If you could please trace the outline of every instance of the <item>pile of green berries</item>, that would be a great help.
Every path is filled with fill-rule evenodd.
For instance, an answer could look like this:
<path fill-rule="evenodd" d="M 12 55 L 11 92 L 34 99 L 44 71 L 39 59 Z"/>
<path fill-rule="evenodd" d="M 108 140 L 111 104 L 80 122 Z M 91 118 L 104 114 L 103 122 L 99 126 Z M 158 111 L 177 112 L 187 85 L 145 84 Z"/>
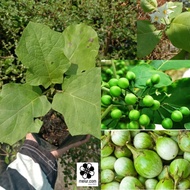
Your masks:
<path fill-rule="evenodd" d="M 136 77 L 135 73 L 126 68 L 122 70 L 126 70 L 125 76 L 118 76 L 111 78 L 106 82 L 102 80 L 102 95 L 101 99 L 102 107 L 102 123 L 101 128 L 104 129 L 155 129 L 155 124 L 153 118 L 142 110 L 147 109 L 151 109 L 153 113 L 157 112 L 162 119 L 161 123 L 164 129 L 172 129 L 174 122 L 181 122 L 185 116 L 186 117 L 190 115 L 190 110 L 185 106 L 177 108 L 167 104 L 166 108 L 165 105 L 161 100 L 156 99 L 156 86 L 160 81 L 160 74 L 154 74 L 147 80 L 145 89 L 144 90 L 136 88 L 134 84 L 135 84 Z M 165 109 L 170 115 L 170 117 L 164 117 L 161 112 L 160 108 Z M 168 105 L 170 108 L 169 110 Z"/>

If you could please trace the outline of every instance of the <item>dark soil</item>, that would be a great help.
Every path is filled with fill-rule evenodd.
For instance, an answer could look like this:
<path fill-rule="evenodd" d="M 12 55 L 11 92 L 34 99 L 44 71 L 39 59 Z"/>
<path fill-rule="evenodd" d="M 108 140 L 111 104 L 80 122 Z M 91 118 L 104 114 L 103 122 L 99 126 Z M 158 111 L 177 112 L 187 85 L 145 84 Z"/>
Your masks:
<path fill-rule="evenodd" d="M 70 134 L 67 127 L 63 117 L 62 115 L 53 110 L 51 110 L 43 117 L 42 118 L 43 124 L 39 132 L 39 136 L 50 143 L 51 144 L 55 146 L 59 146 L 69 135 Z"/>

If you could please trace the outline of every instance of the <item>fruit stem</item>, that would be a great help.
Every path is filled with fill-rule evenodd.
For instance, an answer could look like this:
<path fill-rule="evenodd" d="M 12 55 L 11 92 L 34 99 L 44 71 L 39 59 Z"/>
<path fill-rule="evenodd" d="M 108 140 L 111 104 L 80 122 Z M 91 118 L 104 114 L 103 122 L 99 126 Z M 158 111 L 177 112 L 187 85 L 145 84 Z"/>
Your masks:
<path fill-rule="evenodd" d="M 140 97 L 142 97 L 145 92 L 149 87 L 145 87 L 141 92 Z"/>
<path fill-rule="evenodd" d="M 101 148 L 105 148 L 103 147 L 110 141 L 111 137 L 111 133 L 109 131 L 108 135 L 104 135 L 101 139 Z"/>
<path fill-rule="evenodd" d="M 175 180 L 174 181 L 174 190 L 177 190 L 177 186 L 179 179 Z"/>
<path fill-rule="evenodd" d="M 162 120 L 165 119 L 165 118 L 159 110 L 156 110 L 160 116 Z"/>
<path fill-rule="evenodd" d="M 149 132 L 154 141 L 156 142 L 159 136 L 159 135 L 156 134 L 152 132 Z"/>
<path fill-rule="evenodd" d="M 175 111 L 175 109 L 179 109 L 179 108 L 172 105 L 168 103 L 164 103 L 163 105 L 166 105 L 174 109 Z"/>
<path fill-rule="evenodd" d="M 111 110 L 115 105 L 112 104 L 107 107 L 107 108 L 103 113 L 101 117 L 101 120 L 104 119 L 104 118 Z"/>
<path fill-rule="evenodd" d="M 128 91 L 135 95 L 137 98 L 138 96 L 135 92 L 128 88 Z"/>
<path fill-rule="evenodd" d="M 117 77 L 116 68 L 113 60 L 111 60 L 113 71 L 113 75 L 116 79 Z"/>
<path fill-rule="evenodd" d="M 160 106 L 167 111 L 167 112 L 172 113 L 172 111 L 168 109 L 163 105 Z"/>
<path fill-rule="evenodd" d="M 128 149 L 132 152 L 133 156 L 134 159 L 138 157 L 139 153 L 140 154 L 136 148 L 129 144 L 128 143 L 127 141 L 126 144 L 126 145 Z"/>
<path fill-rule="evenodd" d="M 124 106 L 126 104 L 123 102 L 113 101 L 112 103 L 116 106 Z"/>
<path fill-rule="evenodd" d="M 110 92 L 110 90 L 109 89 L 105 87 L 101 87 L 101 90 L 108 92 Z"/>
<path fill-rule="evenodd" d="M 161 100 L 160 99 L 160 103 L 164 101 L 164 100 L 170 96 L 171 95 L 165 94 Z"/>

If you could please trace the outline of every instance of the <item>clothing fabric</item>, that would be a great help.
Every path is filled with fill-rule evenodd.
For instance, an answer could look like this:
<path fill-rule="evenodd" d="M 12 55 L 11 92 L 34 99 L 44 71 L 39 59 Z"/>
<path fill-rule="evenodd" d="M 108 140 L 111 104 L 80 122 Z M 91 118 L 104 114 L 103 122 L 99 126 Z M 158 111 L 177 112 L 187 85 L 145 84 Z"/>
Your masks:
<path fill-rule="evenodd" d="M 29 140 L 25 140 L 25 141 L 20 150 L 17 154 L 16 160 L 9 164 L 6 170 L 0 177 L 0 190 L 53 190 L 56 181 L 57 175 L 57 162 L 55 157 L 49 152 L 40 146 L 36 142 Z"/>

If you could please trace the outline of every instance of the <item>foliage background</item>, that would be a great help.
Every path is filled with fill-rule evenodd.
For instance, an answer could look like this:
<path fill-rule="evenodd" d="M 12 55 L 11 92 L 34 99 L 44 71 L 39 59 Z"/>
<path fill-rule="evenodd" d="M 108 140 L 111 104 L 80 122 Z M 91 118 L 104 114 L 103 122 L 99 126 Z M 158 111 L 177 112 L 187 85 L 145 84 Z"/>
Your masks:
<path fill-rule="evenodd" d="M 86 0 L 33 0 L 29 1 L 25 0 L 2 0 L 0 4 L 0 34 L 1 38 L 0 47 L 0 56 L 14 56 L 14 49 L 23 30 L 30 20 L 31 21 L 45 24 L 56 31 L 62 32 L 66 27 L 73 23 L 78 23 L 83 22 L 93 27 L 98 34 L 101 46 L 99 56 L 99 58 L 132 59 L 136 57 L 136 37 L 135 32 L 136 10 L 136 0 Z"/>
<path fill-rule="evenodd" d="M 0 3 L 0 77 L 0 87 L 4 84 L 11 81 L 16 82 L 24 82 L 24 74 L 25 68 L 17 60 L 15 53 L 15 48 L 24 29 L 30 21 L 41 23 L 45 24 L 56 31 L 62 32 L 70 24 L 83 22 L 92 27 L 98 34 L 100 46 L 99 53 L 97 59 L 97 64 L 100 64 L 100 59 L 135 59 L 136 57 L 136 4 L 136 0 L 82 0 L 33 0 L 29 1 L 25 0 L 2 0 Z"/>

